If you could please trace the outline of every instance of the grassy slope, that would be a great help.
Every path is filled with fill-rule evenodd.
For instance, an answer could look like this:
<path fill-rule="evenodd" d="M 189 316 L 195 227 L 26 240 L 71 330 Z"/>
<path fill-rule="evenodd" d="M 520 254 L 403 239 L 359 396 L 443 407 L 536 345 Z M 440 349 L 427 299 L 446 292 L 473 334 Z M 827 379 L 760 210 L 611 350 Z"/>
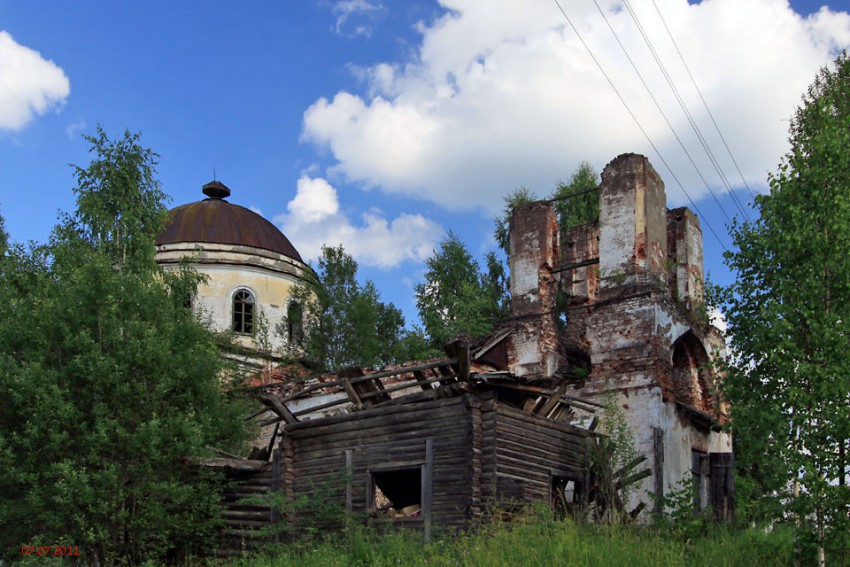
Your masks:
<path fill-rule="evenodd" d="M 403 565 L 454 566 L 606 566 L 725 567 L 759 565 L 792 565 L 793 547 L 791 534 L 787 531 L 769 533 L 759 530 L 748 530 L 735 533 L 720 531 L 690 539 L 647 528 L 624 528 L 586 525 L 538 518 L 509 526 L 486 526 L 475 534 L 439 540 L 429 546 L 423 545 L 420 534 L 389 534 L 382 537 L 374 536 L 357 527 L 313 543 L 269 550 L 268 555 L 230 561 L 227 566 L 258 567 L 288 565 L 308 566 Z"/>

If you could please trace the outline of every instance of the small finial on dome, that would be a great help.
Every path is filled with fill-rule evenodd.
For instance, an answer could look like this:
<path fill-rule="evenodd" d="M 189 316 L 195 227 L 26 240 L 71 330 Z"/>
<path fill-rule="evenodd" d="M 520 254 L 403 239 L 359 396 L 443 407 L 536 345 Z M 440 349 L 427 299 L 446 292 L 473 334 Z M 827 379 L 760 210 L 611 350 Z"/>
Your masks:
<path fill-rule="evenodd" d="M 215 180 L 204 185 L 202 190 L 204 194 L 213 199 L 223 199 L 229 197 L 231 193 L 230 189 L 222 183 L 216 180 Z"/>

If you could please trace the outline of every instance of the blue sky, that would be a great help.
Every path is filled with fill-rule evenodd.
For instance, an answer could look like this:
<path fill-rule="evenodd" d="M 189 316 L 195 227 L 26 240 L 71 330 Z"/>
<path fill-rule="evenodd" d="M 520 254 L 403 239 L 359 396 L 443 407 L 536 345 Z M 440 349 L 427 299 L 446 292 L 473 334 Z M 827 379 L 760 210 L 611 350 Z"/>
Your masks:
<path fill-rule="evenodd" d="M 621 152 L 645 153 L 667 183 L 668 206 L 690 205 L 683 187 L 702 214 L 707 269 L 720 284 L 730 278 L 721 260 L 722 246 L 729 246 L 725 223 L 737 210 L 720 176 L 711 166 L 627 10 L 617 1 L 560 0 L 562 7 L 679 180 L 677 184 L 631 119 L 553 0 L 443 0 L 331 0 L 291 2 L 83 2 L 0 0 L 0 209 L 13 241 L 46 240 L 60 210 L 73 209 L 73 164 L 88 164 L 88 145 L 81 137 L 100 123 L 112 137 L 127 129 L 142 132 L 142 142 L 160 154 L 159 179 L 175 205 L 200 199 L 200 187 L 215 176 L 233 189 L 232 202 L 254 208 L 281 227 L 305 257 L 314 257 L 322 242 L 341 243 L 360 261 L 362 277 L 373 279 L 383 295 L 415 319 L 412 286 L 423 278 L 424 260 L 447 230 L 454 230 L 477 256 L 493 248 L 492 219 L 507 192 L 524 185 L 543 197 L 583 159 L 600 169 Z M 765 192 L 767 176 L 786 149 L 788 119 L 817 70 L 850 43 L 849 2 L 785 2 L 777 0 L 632 0 L 631 5 L 739 199 L 749 197 L 688 75 L 690 69 L 751 190 Z M 619 38 L 696 164 L 694 169 L 618 45 Z"/>

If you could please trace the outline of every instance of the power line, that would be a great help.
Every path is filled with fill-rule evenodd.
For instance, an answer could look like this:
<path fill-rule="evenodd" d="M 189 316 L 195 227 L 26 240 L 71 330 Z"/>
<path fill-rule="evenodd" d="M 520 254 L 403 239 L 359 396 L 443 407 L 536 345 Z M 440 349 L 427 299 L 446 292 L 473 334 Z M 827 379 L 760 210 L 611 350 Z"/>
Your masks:
<path fill-rule="evenodd" d="M 672 133 L 690 162 L 726 219 L 731 223 L 731 219 L 710 186 L 697 165 L 659 103 L 620 39 L 604 12 L 599 5 L 597 0 L 593 0 L 599 12 L 642 84 Z"/>
<path fill-rule="evenodd" d="M 726 149 L 728 154 L 736 168 L 743 183 L 755 202 L 755 194 L 748 184 L 730 148 L 717 123 L 702 93 L 671 32 L 655 0 L 652 0 L 653 5 L 671 41 L 699 96 L 716 130 Z"/>
<path fill-rule="evenodd" d="M 560 4 L 559 0 L 554 0 L 556 5 L 590 56 L 629 114 L 637 126 L 668 171 L 687 198 L 697 215 L 705 221 L 705 224 L 723 249 L 724 251 L 728 250 L 709 222 L 707 217 L 703 215 L 682 184 L 638 120 L 635 115 L 590 48 L 583 38 L 578 30 Z"/>
<path fill-rule="evenodd" d="M 671 89 L 688 122 L 698 139 L 716 172 L 731 196 L 737 208 L 748 221 L 749 219 L 745 210 L 733 192 L 727 178 L 720 168 L 719 163 L 705 140 L 697 124 L 680 94 L 638 18 L 636 13 L 631 6 L 629 0 L 623 0 L 624 5 L 635 24 L 644 41 L 662 73 L 668 85 Z M 710 190 L 713 196 L 714 192 Z"/>

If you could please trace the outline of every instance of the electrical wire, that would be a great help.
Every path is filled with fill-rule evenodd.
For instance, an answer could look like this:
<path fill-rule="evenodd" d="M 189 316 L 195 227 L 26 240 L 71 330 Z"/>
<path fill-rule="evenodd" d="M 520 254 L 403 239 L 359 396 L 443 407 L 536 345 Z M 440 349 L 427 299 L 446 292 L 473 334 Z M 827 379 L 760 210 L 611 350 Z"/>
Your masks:
<path fill-rule="evenodd" d="M 664 65 L 630 3 L 629 0 L 623 0 L 624 5 L 642 37 L 666 81 L 671 89 L 688 122 L 698 139 L 716 172 L 732 198 L 734 203 L 745 219 L 750 220 L 742 205 L 732 191 L 730 183 L 721 169 L 718 162 L 706 141 L 702 133 Z"/>
<path fill-rule="evenodd" d="M 653 5 L 675 49 L 705 108 L 718 134 L 744 185 L 755 202 L 755 194 L 750 187 L 743 174 L 740 167 L 731 150 L 726 140 L 697 83 L 662 14 L 655 0 L 652 0 Z"/>
<path fill-rule="evenodd" d="M 658 101 L 623 44 L 619 36 L 611 24 L 604 12 L 599 5 L 597 0 L 593 0 L 599 12 L 642 84 L 686 156 L 725 217 L 730 224 L 732 220 L 705 178 L 686 147 Z"/>
<path fill-rule="evenodd" d="M 707 217 L 703 215 L 680 181 L 640 123 L 635 115 L 596 57 L 578 30 L 561 5 L 559 0 L 553 0 L 565 19 L 576 35 L 590 56 L 635 123 L 650 145 L 693 207 L 695 213 L 702 219 L 723 250 L 728 252 L 727 248 L 709 222 Z"/>

